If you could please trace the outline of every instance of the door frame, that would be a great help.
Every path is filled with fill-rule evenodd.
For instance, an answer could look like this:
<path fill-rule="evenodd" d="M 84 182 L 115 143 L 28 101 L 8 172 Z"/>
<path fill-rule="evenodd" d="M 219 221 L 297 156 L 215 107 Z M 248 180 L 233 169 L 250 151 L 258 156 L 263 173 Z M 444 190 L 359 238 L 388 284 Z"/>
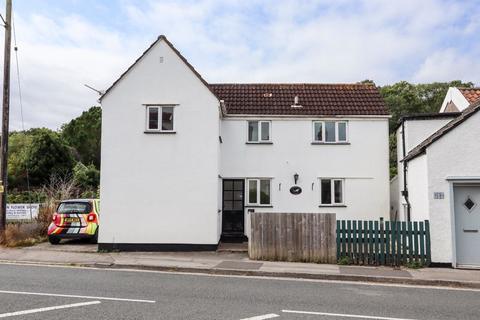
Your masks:
<path fill-rule="evenodd" d="M 225 234 L 223 229 L 224 217 L 225 210 L 224 205 L 224 182 L 227 181 L 242 181 L 243 185 L 243 190 L 242 205 L 243 225 L 243 231 L 238 233 L 239 236 L 245 236 L 245 211 L 246 183 L 246 179 L 244 178 L 222 178 L 221 196 L 222 208 L 222 213 L 221 234 L 222 237 Z"/>
<path fill-rule="evenodd" d="M 457 264 L 456 239 L 456 226 L 455 203 L 455 187 L 470 186 L 480 186 L 480 177 L 474 176 L 471 177 L 467 176 L 460 177 L 448 177 L 446 179 L 449 183 L 450 214 L 451 226 L 451 231 L 452 239 L 451 237 L 452 261 L 452 268 L 459 268 L 464 267 Z"/>

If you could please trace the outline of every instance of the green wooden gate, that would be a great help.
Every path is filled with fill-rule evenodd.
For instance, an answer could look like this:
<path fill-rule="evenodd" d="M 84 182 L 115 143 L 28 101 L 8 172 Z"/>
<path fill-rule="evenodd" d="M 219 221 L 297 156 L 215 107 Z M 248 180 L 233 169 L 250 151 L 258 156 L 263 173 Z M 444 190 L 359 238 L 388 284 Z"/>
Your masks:
<path fill-rule="evenodd" d="M 430 240 L 429 221 L 420 222 L 376 221 L 346 220 L 337 220 L 337 231 L 336 235 L 337 245 L 337 258 L 339 261 L 343 260 L 353 264 L 370 265 L 384 265 L 397 266 L 415 262 L 427 267 L 431 261 Z"/>

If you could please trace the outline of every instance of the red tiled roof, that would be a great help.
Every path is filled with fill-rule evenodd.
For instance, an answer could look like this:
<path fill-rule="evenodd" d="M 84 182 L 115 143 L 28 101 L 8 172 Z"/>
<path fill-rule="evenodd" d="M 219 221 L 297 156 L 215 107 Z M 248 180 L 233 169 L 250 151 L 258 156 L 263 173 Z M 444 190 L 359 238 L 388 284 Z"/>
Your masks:
<path fill-rule="evenodd" d="M 258 115 L 303 115 L 322 116 L 345 115 L 389 115 L 388 110 L 377 88 L 370 84 L 270 84 L 209 84 L 210 88 L 220 100 L 224 100 L 227 114 Z M 293 107 L 295 96 L 298 96 L 298 104 L 303 107 Z"/>
<path fill-rule="evenodd" d="M 458 88 L 459 90 L 470 104 L 480 100 L 480 88 Z"/>
<path fill-rule="evenodd" d="M 164 35 L 160 35 L 150 46 L 101 96 L 101 101 L 116 85 L 158 42 L 163 40 L 183 61 L 209 90 L 220 100 L 224 100 L 227 114 L 258 115 L 309 115 L 313 116 L 354 115 L 389 115 L 388 110 L 377 88 L 370 84 L 247 84 L 208 84 L 194 68 L 168 40 Z M 298 104 L 303 107 L 293 107 L 295 96 L 298 96 Z"/>

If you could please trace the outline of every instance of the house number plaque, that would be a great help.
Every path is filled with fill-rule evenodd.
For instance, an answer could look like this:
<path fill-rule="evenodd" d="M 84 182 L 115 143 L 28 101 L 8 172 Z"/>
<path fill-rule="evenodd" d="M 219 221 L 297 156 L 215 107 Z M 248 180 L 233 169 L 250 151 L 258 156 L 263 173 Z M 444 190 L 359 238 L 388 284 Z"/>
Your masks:
<path fill-rule="evenodd" d="M 292 186 L 290 189 L 290 193 L 294 195 L 297 195 L 301 193 L 302 192 L 302 188 L 298 186 Z"/>

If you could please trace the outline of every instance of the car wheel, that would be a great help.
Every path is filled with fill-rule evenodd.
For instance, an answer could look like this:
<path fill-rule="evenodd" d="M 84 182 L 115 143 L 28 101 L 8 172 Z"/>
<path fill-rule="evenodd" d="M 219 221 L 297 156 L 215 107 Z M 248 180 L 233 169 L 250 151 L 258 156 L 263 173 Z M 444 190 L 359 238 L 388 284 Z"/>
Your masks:
<path fill-rule="evenodd" d="M 53 245 L 56 245 L 60 243 L 60 239 L 58 237 L 54 236 L 49 236 L 48 238 L 49 242 Z"/>
<path fill-rule="evenodd" d="M 98 227 L 97 229 L 94 236 L 90 239 L 90 243 L 94 244 L 98 243 Z"/>

